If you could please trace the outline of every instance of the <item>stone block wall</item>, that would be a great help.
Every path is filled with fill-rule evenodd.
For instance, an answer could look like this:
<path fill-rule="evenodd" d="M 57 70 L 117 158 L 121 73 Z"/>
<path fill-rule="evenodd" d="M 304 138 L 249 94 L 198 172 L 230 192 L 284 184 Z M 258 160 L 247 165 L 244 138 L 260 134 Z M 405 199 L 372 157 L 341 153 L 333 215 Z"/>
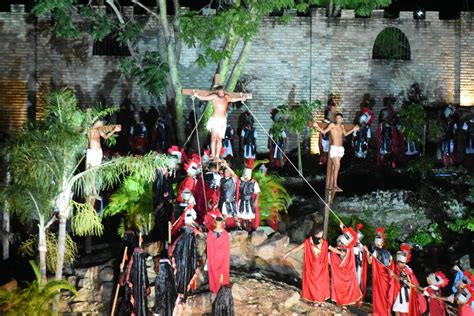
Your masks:
<path fill-rule="evenodd" d="M 253 42 L 250 57 L 241 75 L 254 77 L 249 87 L 255 97 L 247 103 L 266 129 L 271 125 L 270 112 L 273 107 L 288 102 L 319 99 L 325 104 L 330 93 L 337 95 L 341 109 L 348 121 L 352 121 L 364 93 L 371 93 L 376 101 L 375 113 L 381 109 L 383 98 L 391 94 L 398 96 L 415 81 L 421 83 L 432 99 L 474 106 L 474 16 L 470 13 L 462 13 L 460 20 L 440 20 L 437 12 L 427 12 L 425 20 L 414 20 L 412 12 L 401 12 L 398 19 L 385 19 L 381 10 L 374 11 L 370 18 L 355 18 L 352 10 L 343 10 L 340 18 L 326 17 L 324 9 L 315 9 L 309 17 L 292 17 L 289 23 L 283 24 L 278 17 L 267 17 Z M 126 98 L 139 107 L 163 105 L 164 98 L 158 100 L 150 96 L 135 83 L 122 76 L 118 67 L 120 57 L 92 55 L 92 41 L 87 39 L 76 41 L 59 40 L 52 37 L 48 19 L 37 22 L 17 4 L 10 13 L 0 12 L 0 102 L 0 132 L 16 127 L 27 118 L 29 105 L 36 104 L 37 110 L 41 109 L 40 94 L 48 88 L 66 86 L 73 88 L 82 104 L 87 105 L 99 100 L 109 104 L 121 104 Z M 397 27 L 407 36 L 410 45 L 411 59 L 406 61 L 372 60 L 372 51 L 375 37 L 387 27 Z M 216 65 L 200 68 L 195 62 L 200 48 L 190 48 L 183 46 L 180 57 L 180 63 L 183 87 L 210 88 Z M 158 49 L 156 23 L 149 18 L 147 29 L 139 46 L 140 51 Z M 258 147 L 263 152 L 266 148 L 266 139 L 263 130 L 259 130 Z M 231 116 L 235 124 L 243 108 L 234 111 Z M 187 98 L 187 110 L 191 110 L 191 100 Z M 290 147 L 296 143 L 291 139 Z"/>

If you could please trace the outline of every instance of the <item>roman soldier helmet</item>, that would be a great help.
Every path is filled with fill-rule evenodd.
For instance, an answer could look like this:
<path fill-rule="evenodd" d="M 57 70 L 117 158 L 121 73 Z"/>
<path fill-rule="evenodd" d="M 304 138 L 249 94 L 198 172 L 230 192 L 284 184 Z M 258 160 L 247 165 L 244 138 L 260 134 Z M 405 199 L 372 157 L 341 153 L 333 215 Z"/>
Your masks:
<path fill-rule="evenodd" d="M 181 197 L 183 201 L 184 202 L 180 203 L 180 206 L 186 206 L 191 203 L 189 203 L 192 196 L 192 192 L 188 189 L 186 187 L 181 194 Z"/>
<path fill-rule="evenodd" d="M 184 150 L 180 149 L 178 146 L 174 145 L 168 149 L 168 152 L 169 154 L 177 157 L 179 162 L 177 163 L 182 163 L 184 159 Z"/>
<path fill-rule="evenodd" d="M 343 248 L 348 248 L 352 247 L 355 243 L 357 239 L 357 233 L 351 228 L 345 228 L 343 234 L 341 235 L 337 238 L 337 242 L 338 246 L 343 246 Z"/>
<path fill-rule="evenodd" d="M 246 163 L 246 165 L 243 171 L 242 178 L 245 179 L 250 180 L 252 175 L 252 172 L 254 164 L 254 159 L 248 159 Z"/>
<path fill-rule="evenodd" d="M 375 236 L 374 243 L 376 247 L 381 248 L 382 248 L 385 241 L 385 237 L 384 230 L 386 229 L 382 228 L 377 228 L 375 232 Z"/>
<path fill-rule="evenodd" d="M 437 286 L 441 288 L 446 286 L 449 282 L 448 278 L 447 278 L 443 272 L 436 272 L 428 275 L 427 280 L 433 285 Z"/>
<path fill-rule="evenodd" d="M 197 174 L 200 168 L 199 168 L 201 161 L 200 157 L 197 155 L 193 154 L 191 158 L 186 162 L 185 167 L 186 173 L 192 176 L 193 176 Z"/>
<path fill-rule="evenodd" d="M 463 275 L 458 281 L 456 284 L 456 287 L 463 287 L 470 286 L 474 281 L 474 276 L 470 273 L 472 272 L 465 270 L 467 271 L 463 271 Z"/>
<path fill-rule="evenodd" d="M 396 257 L 397 262 L 406 263 L 410 262 L 411 256 L 411 249 L 412 249 L 410 245 L 403 243 L 400 246 L 400 251 L 397 252 Z"/>
<path fill-rule="evenodd" d="M 468 303 L 472 296 L 472 295 L 469 289 L 468 288 L 464 288 L 456 294 L 456 300 L 460 306 L 461 305 Z"/>
<path fill-rule="evenodd" d="M 361 230 L 363 226 L 364 225 L 360 223 L 356 225 L 356 231 L 359 243 L 360 242 L 361 242 L 364 236 L 362 232 L 359 230 Z"/>
<path fill-rule="evenodd" d="M 196 220 L 197 216 L 197 215 L 194 209 L 192 208 L 185 211 L 184 219 L 185 223 L 186 224 L 191 224 Z"/>

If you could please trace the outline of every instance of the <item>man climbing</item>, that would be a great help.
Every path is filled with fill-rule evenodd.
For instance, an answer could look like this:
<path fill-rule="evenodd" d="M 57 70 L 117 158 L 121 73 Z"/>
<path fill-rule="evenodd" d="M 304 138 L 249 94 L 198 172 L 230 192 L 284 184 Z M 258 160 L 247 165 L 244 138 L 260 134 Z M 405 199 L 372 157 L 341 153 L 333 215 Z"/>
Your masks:
<path fill-rule="evenodd" d="M 192 95 L 202 101 L 213 101 L 213 111 L 212 115 L 209 119 L 207 124 L 207 128 L 211 133 L 211 159 L 219 159 L 218 155 L 221 151 L 222 145 L 222 140 L 225 136 L 226 129 L 227 125 L 226 121 L 227 111 L 229 102 L 234 102 L 245 101 L 246 97 L 242 95 L 240 98 L 232 98 L 228 95 L 226 93 L 223 86 L 217 86 L 214 90 L 215 92 L 210 94 L 206 96 L 201 96 L 196 92 Z"/>
<path fill-rule="evenodd" d="M 324 134 L 329 133 L 330 139 L 330 146 L 329 157 L 332 163 L 332 168 L 329 173 L 328 186 L 326 189 L 330 190 L 334 190 L 336 192 L 342 192 L 337 183 L 340 164 L 341 159 L 344 155 L 344 149 L 343 145 L 344 137 L 351 134 L 355 131 L 359 131 L 359 126 L 354 126 L 351 130 L 347 131 L 344 127 L 343 122 L 343 117 L 342 113 L 337 113 L 335 116 L 335 122 L 329 124 L 325 129 L 321 129 L 316 122 L 313 126 L 320 132 Z"/>

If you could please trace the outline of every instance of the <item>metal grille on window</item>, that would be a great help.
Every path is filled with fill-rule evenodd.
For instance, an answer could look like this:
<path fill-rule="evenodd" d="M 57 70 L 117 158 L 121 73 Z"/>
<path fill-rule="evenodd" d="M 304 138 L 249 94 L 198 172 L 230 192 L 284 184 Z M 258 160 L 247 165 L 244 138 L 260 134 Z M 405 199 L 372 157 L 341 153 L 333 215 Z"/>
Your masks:
<path fill-rule="evenodd" d="M 93 55 L 106 56 L 131 56 L 127 46 L 118 41 L 115 34 L 111 34 L 100 41 L 94 41 L 93 48 Z"/>
<path fill-rule="evenodd" d="M 397 28 L 393 27 L 389 27 L 380 32 L 375 41 L 373 48 L 372 57 L 373 59 L 390 60 L 410 60 L 411 56 L 410 47 L 408 39 L 402 31 Z"/>

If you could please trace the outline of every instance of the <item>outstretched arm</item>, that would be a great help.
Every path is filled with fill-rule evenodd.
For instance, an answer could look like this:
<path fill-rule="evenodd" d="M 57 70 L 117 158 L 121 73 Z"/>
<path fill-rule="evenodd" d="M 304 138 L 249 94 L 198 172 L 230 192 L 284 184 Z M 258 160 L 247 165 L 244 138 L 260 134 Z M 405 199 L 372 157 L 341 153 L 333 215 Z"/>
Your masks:
<path fill-rule="evenodd" d="M 332 252 L 333 252 L 339 255 L 343 255 L 345 254 L 336 248 L 331 246 L 329 246 L 328 249 Z"/>
<path fill-rule="evenodd" d="M 295 247 L 289 251 L 285 253 L 283 257 L 284 259 L 292 253 L 298 251 L 304 247 L 304 243 L 301 243 L 301 244 Z"/>
<path fill-rule="evenodd" d="M 214 99 L 215 95 L 216 94 L 212 94 L 212 93 L 206 96 L 201 96 L 197 93 L 199 92 L 195 92 L 194 91 L 193 96 L 202 101 L 210 101 Z"/>
<path fill-rule="evenodd" d="M 344 128 L 344 135 L 347 136 L 351 134 L 355 131 L 357 131 L 361 128 L 357 125 L 355 126 L 351 129 L 352 130 L 346 131 Z"/>
<path fill-rule="evenodd" d="M 324 134 L 325 134 L 331 130 L 333 128 L 334 124 L 332 123 L 331 123 L 324 129 L 320 128 L 317 122 L 316 121 L 313 125 L 313 127 L 314 127 L 320 132 Z"/>
<path fill-rule="evenodd" d="M 108 139 L 116 132 L 122 131 L 121 130 L 121 125 L 111 125 L 109 126 L 104 126 L 101 128 L 100 129 L 100 136 L 104 139 Z"/>
<path fill-rule="evenodd" d="M 233 98 L 227 95 L 229 102 L 237 102 L 246 101 L 246 99 L 247 99 L 245 95 L 244 96 L 242 92 L 240 95 L 242 95 L 238 98 Z"/>

